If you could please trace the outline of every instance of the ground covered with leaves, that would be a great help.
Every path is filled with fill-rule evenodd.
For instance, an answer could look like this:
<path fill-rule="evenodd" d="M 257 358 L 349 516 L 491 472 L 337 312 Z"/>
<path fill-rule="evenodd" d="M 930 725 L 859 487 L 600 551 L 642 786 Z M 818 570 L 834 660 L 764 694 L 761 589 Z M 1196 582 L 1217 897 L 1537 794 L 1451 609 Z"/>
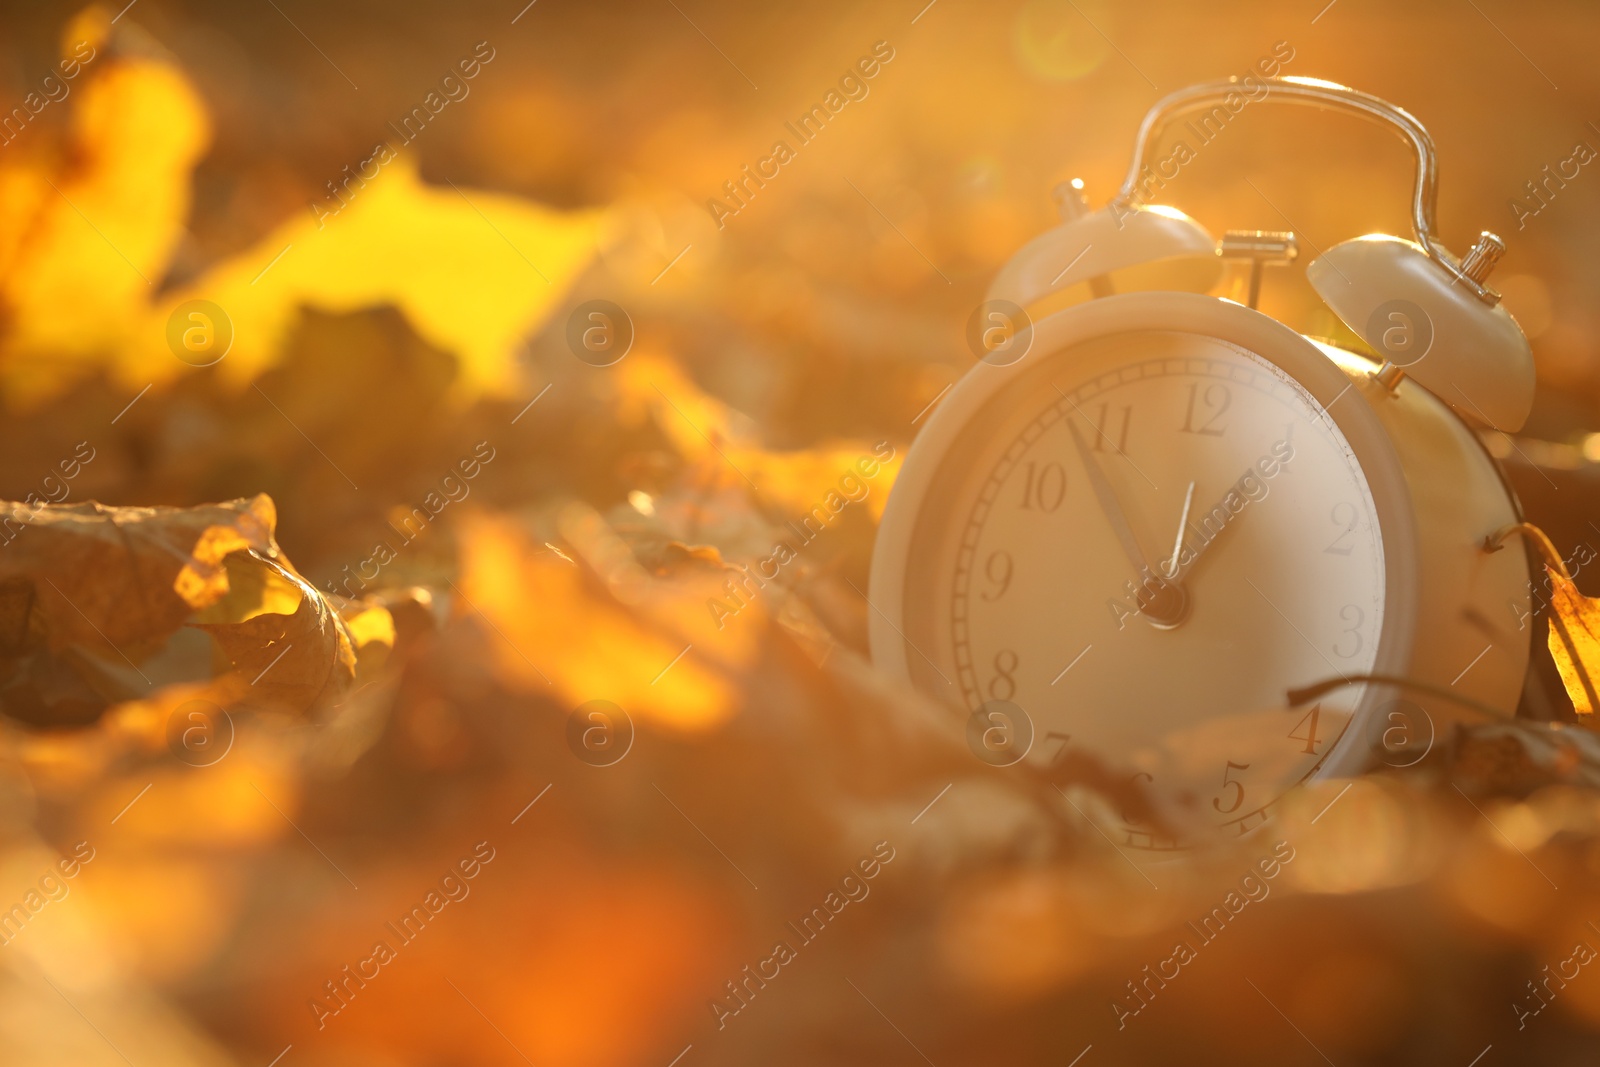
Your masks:
<path fill-rule="evenodd" d="M 917 240 L 796 166 L 790 213 L 735 217 L 756 240 L 713 252 L 717 217 L 682 194 L 630 182 L 626 159 L 586 186 L 588 141 L 549 88 L 432 111 L 439 123 L 542 120 L 550 160 L 505 148 L 508 171 L 475 183 L 428 176 L 424 141 L 339 159 L 312 210 L 259 211 L 259 194 L 293 182 L 258 166 L 230 192 L 200 162 L 238 150 L 236 99 L 209 100 L 154 20 L 94 7 L 59 26 L 60 52 L 42 58 L 72 89 L 0 157 L 0 449 L 10 503 L 0 506 L 0 1064 L 241 1065 L 987 1063 L 1451 1063 L 1588 1062 L 1600 1044 L 1600 748 L 1566 704 L 1549 718 L 1444 735 L 1416 765 L 1295 793 L 1266 832 L 1188 861 L 1134 863 L 1084 817 L 1122 801 L 1089 766 L 993 768 L 972 757 L 961 721 L 869 669 L 865 589 L 875 526 L 920 414 L 962 370 L 950 292 L 971 294 L 1048 211 L 926 133 L 942 118 L 937 91 L 895 105 L 889 82 L 915 59 L 884 62 L 874 101 L 925 134 L 856 174 L 874 192 L 934 163 L 965 176 L 938 202 L 885 200 Z M 659 153 L 687 138 L 716 144 L 685 166 L 714 190 L 743 148 L 708 120 L 645 125 L 617 111 L 612 140 Z M 482 84 L 516 59 L 511 45 L 464 35 L 448 67 Z M 626 309 L 625 354 L 598 359 L 580 343 L 595 300 Z M 1548 523 L 1563 546 L 1589 535 L 1568 515 Z M 222 242 L 210 214 L 253 220 Z M 869 37 L 829 43 L 852 63 Z M 546 197 L 500 191 L 536 178 Z"/>

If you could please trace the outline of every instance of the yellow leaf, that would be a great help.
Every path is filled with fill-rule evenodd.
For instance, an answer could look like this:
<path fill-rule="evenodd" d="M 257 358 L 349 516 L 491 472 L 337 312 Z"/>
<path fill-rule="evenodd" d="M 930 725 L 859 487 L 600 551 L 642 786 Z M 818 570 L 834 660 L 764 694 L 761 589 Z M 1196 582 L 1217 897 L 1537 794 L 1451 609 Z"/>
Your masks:
<path fill-rule="evenodd" d="M 62 165 L 26 159 L 0 170 L 0 229 L 14 235 L 0 245 L 0 301 L 9 319 L 3 348 L 4 388 L 15 402 L 41 401 L 104 358 L 134 343 L 182 233 L 190 202 L 189 177 L 210 139 L 209 119 L 191 83 L 176 67 L 159 59 L 111 54 L 112 46 L 102 40 L 100 53 L 84 67 L 70 95 L 54 107 L 68 107 L 71 119 Z M 28 129 L 24 136 L 42 139 L 25 146 L 40 154 L 45 130 Z"/>
<path fill-rule="evenodd" d="M 1595 679 L 1600 676 L 1600 609 L 1600 600 L 1581 595 L 1570 577 L 1547 565 L 1552 582 L 1551 613 L 1548 646 L 1575 710 L 1581 716 L 1593 716 L 1598 703 Z"/>
<path fill-rule="evenodd" d="M 360 188 L 338 215 L 315 217 L 309 210 L 277 228 L 256 246 L 221 264 L 159 305 L 145 328 L 146 341 L 137 361 L 123 370 L 128 384 L 172 377 L 187 368 L 166 349 L 166 319 L 186 300 L 203 299 L 220 306 L 231 321 L 233 342 L 217 369 L 235 385 L 244 385 L 276 362 L 304 307 L 340 314 L 383 305 L 396 306 L 424 341 L 456 355 L 460 363 L 459 396 L 516 392 L 516 346 L 540 326 L 596 252 L 596 239 L 605 211 L 558 212 L 507 195 L 426 185 L 418 176 L 415 160 L 402 152 Z"/>
<path fill-rule="evenodd" d="M 107 364 L 121 383 L 137 390 L 210 363 L 169 351 L 168 323 L 186 301 L 205 300 L 221 307 L 229 322 L 197 323 L 212 336 L 231 339 L 217 370 L 237 388 L 277 363 L 304 307 L 340 314 L 392 304 L 426 342 L 459 358 L 456 398 L 518 392 L 516 349 L 559 306 L 572 280 L 592 262 L 608 210 L 556 211 L 507 195 L 422 183 L 413 153 L 383 146 L 381 166 L 349 167 L 375 176 L 340 176 L 340 196 L 296 214 L 252 247 L 215 265 L 179 290 L 158 295 L 186 226 L 192 171 L 210 144 L 211 124 L 204 104 L 183 70 L 131 37 L 126 24 L 92 40 L 97 50 L 60 103 L 71 123 L 62 144 L 51 145 L 45 129 L 32 129 L 0 162 L 0 388 L 16 406 L 43 402 L 85 374 Z"/>
<path fill-rule="evenodd" d="M 825 505 L 830 493 L 837 499 L 863 499 L 873 520 L 880 519 L 900 463 L 897 455 L 886 460 L 869 443 L 842 441 L 824 442 L 805 450 L 777 451 L 762 447 L 746 418 L 701 388 L 672 361 L 651 352 L 638 352 L 618 367 L 623 416 L 634 418 L 647 411 L 672 442 L 679 454 L 696 465 L 699 483 L 748 487 L 770 510 L 790 516 Z"/>
<path fill-rule="evenodd" d="M 635 717 L 689 732 L 721 725 L 736 709 L 739 674 L 754 662 L 766 630 L 766 614 L 760 598 L 747 592 L 736 601 L 723 574 L 697 570 L 667 579 L 652 578 L 604 522 L 590 510 L 574 505 L 561 516 L 562 533 L 587 566 L 576 566 L 547 551 L 509 520 L 474 513 L 464 517 L 460 539 L 461 583 L 468 611 L 481 611 L 493 628 L 488 638 L 500 679 L 519 688 L 548 693 L 553 689 L 570 708 L 592 699 L 611 700 Z"/>

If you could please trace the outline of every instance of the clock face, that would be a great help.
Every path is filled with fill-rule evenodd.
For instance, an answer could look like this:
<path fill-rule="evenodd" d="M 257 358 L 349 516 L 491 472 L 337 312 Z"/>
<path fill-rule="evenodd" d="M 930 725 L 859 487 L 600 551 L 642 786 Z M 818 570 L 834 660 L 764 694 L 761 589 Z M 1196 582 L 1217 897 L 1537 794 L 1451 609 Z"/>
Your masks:
<path fill-rule="evenodd" d="M 919 512 L 903 596 L 908 666 L 920 686 L 971 714 L 968 740 L 998 763 L 1025 758 L 1043 766 L 1092 768 L 1114 781 L 1137 784 L 1166 818 L 1133 809 L 1110 813 L 1100 822 L 1118 844 L 1149 849 L 1181 848 L 1213 834 L 1238 835 L 1262 824 L 1283 792 L 1312 775 L 1349 728 L 1363 688 L 1338 689 L 1315 705 L 1290 709 L 1285 692 L 1322 680 L 1373 672 L 1385 620 L 1385 560 L 1377 507 L 1362 468 L 1334 417 L 1278 365 L 1235 344 L 1190 333 L 1147 331 L 1114 335 L 1030 358 L 1034 365 L 990 399 L 946 453 Z"/>

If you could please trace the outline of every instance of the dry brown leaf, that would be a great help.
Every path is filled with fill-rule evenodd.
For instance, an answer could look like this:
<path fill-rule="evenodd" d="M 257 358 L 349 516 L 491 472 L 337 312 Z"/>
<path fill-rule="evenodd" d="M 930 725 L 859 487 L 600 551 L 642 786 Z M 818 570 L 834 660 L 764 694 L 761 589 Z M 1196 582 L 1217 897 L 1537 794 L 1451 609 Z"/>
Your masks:
<path fill-rule="evenodd" d="M 233 668 L 250 684 L 244 699 L 251 703 L 264 702 L 301 712 L 326 692 L 342 690 L 354 677 L 355 651 L 349 633 L 333 607 L 299 576 L 273 560 L 251 551 L 234 553 L 225 560 L 231 587 L 228 595 L 205 612 L 193 626 L 212 635 Z M 263 606 L 284 607 L 293 602 L 291 612 L 261 610 Z"/>
<path fill-rule="evenodd" d="M 78 725 L 94 721 L 108 705 L 147 698 L 168 685 L 201 682 L 236 670 L 246 684 L 238 690 L 251 701 L 302 711 L 330 686 L 343 686 L 353 674 L 353 645 L 335 610 L 280 555 L 273 536 L 276 512 L 270 497 L 182 509 L 0 503 L 0 596 L 0 701 L 11 717 L 38 725 Z"/>

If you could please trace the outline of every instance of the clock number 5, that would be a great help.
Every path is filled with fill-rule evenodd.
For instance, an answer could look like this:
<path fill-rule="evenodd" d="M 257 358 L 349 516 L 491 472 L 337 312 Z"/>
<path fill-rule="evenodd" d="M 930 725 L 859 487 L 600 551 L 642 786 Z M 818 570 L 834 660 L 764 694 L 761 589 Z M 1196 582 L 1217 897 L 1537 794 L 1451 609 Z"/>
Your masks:
<path fill-rule="evenodd" d="M 1209 436 L 1222 436 L 1227 427 L 1216 425 L 1231 404 L 1231 393 L 1227 386 L 1221 383 L 1214 383 L 1206 387 L 1202 396 L 1199 383 L 1190 384 L 1185 420 L 1179 431 Z M 1197 423 L 1197 419 L 1205 420 Z"/>
<path fill-rule="evenodd" d="M 1213 805 L 1216 811 L 1222 814 L 1230 814 L 1238 810 L 1244 800 L 1244 785 L 1231 777 L 1233 772 L 1248 769 L 1249 764 L 1237 764 L 1228 760 L 1223 779 L 1223 791 L 1231 786 L 1234 791 L 1231 802 L 1227 806 L 1223 806 L 1221 794 L 1213 799 Z"/>

